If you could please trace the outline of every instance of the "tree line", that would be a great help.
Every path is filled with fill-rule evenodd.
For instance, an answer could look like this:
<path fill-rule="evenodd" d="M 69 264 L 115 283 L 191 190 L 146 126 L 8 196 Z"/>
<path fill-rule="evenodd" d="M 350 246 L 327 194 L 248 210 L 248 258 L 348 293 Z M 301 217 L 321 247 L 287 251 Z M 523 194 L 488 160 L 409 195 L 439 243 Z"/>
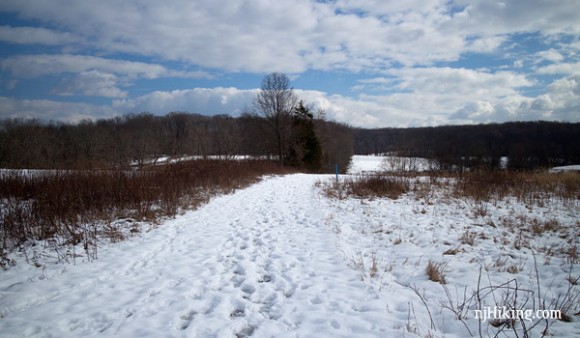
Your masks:
<path fill-rule="evenodd" d="M 268 135 L 270 131 L 264 118 L 250 115 L 234 117 L 224 115 L 210 116 L 180 112 L 175 112 L 162 116 L 156 116 L 149 113 L 133 114 L 114 118 L 95 121 L 86 120 L 76 124 L 49 122 L 27 119 L 8 119 L 0 121 L 0 168 L 38 168 L 82 169 L 114 167 L 141 166 L 148 164 L 151 160 L 164 157 L 198 156 L 202 157 L 215 156 L 228 159 L 236 155 L 247 155 L 259 157 L 277 159 L 277 146 Z M 321 147 L 319 166 L 311 169 L 322 172 L 334 170 L 334 163 L 339 162 L 344 169 L 348 164 L 353 148 L 353 140 L 350 127 L 330 121 L 316 120 L 312 122 Z"/>
<path fill-rule="evenodd" d="M 391 153 L 403 156 L 428 158 L 434 160 L 439 168 L 462 170 L 469 167 L 484 167 L 493 169 L 503 167 L 518 170 L 531 170 L 565 165 L 580 164 L 580 123 L 569 123 L 536 121 L 537 122 L 511 122 L 499 124 L 469 125 L 411 128 L 355 129 L 355 154 L 376 154 Z M 507 157 L 508 162 L 504 164 L 502 159 Z"/>
<path fill-rule="evenodd" d="M 278 160 L 282 164 L 300 168 L 313 172 L 333 172 L 336 164 L 344 173 L 349 163 L 355 146 L 351 128 L 342 124 L 325 120 L 321 111 L 314 112 L 313 108 L 297 97 L 286 74 L 272 73 L 264 78 L 261 89 L 250 109 L 239 117 L 225 115 L 207 116 L 182 112 L 173 112 L 161 117 L 148 113 L 134 114 L 96 121 L 86 120 L 73 124 L 24 119 L 9 119 L 0 121 L 0 168 L 90 168 L 142 166 L 164 156 L 175 157 L 190 156 L 231 158 L 236 155 L 246 155 Z"/>

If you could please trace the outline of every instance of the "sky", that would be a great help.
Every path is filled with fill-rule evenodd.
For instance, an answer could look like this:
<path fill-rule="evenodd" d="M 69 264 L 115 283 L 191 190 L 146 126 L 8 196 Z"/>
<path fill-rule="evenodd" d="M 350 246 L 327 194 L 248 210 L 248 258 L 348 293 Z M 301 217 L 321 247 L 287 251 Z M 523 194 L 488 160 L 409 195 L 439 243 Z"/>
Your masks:
<path fill-rule="evenodd" d="M 208 115 L 225 114 L 237 116 L 250 110 L 263 78 L 271 72 L 286 73 L 298 97 L 324 111 L 328 119 L 364 128 L 427 126 L 537 120 L 580 122 L 580 2 L 576 0 L 421 0 L 393 1 L 363 0 L 289 1 L 267 0 L 110 0 L 88 1 L 62 0 L 0 0 L 0 118 L 35 118 L 47 121 L 77 122 L 83 119 L 103 119 L 126 114 L 146 112 L 161 115 L 177 111 Z"/>

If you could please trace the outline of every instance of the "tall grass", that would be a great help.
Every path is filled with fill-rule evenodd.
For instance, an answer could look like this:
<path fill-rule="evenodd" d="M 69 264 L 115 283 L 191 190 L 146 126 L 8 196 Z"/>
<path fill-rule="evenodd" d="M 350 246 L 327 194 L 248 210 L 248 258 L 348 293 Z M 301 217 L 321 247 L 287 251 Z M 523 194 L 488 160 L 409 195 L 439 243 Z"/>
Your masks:
<path fill-rule="evenodd" d="M 410 187 L 409 178 L 400 176 L 393 176 L 381 174 L 366 174 L 355 176 L 347 176 L 338 184 L 323 184 L 323 188 L 328 196 L 342 198 L 344 194 L 357 197 L 386 197 L 394 199 L 409 191 Z"/>
<path fill-rule="evenodd" d="M 556 174 L 544 172 L 524 172 L 504 170 L 479 170 L 461 174 L 444 172 L 429 172 L 429 180 L 424 180 L 417 174 L 411 175 L 395 173 L 372 173 L 345 177 L 339 185 L 327 185 L 323 188 L 329 196 L 340 197 L 344 194 L 359 197 L 387 197 L 395 199 L 404 194 L 411 191 L 425 195 L 433 189 L 443 189 L 455 197 L 489 202 L 501 200 L 505 198 L 515 198 L 522 203 L 529 204 L 546 205 L 553 201 L 558 200 L 568 203 L 578 203 L 580 199 L 580 173 L 562 173 Z"/>
<path fill-rule="evenodd" d="M 30 240 L 45 240 L 57 238 L 61 244 L 83 244 L 86 248 L 96 245 L 97 230 L 95 223 L 110 224 L 114 219 L 125 218 L 153 221 L 163 217 L 171 217 L 176 215 L 180 209 L 194 208 L 216 193 L 228 193 L 257 181 L 261 175 L 286 173 L 288 170 L 271 161 L 235 161 L 199 160 L 152 167 L 136 171 L 112 170 L 49 171 L 43 174 L 26 174 L 11 172 L 0 174 L 0 250 L 10 250 Z M 106 227 L 102 234 L 117 238 L 120 234 L 112 229 Z"/>
<path fill-rule="evenodd" d="M 499 200 L 509 197 L 515 197 L 520 201 L 526 203 L 537 203 L 544 204 L 555 198 L 567 201 L 580 200 L 580 175 L 576 173 L 566 173 L 554 174 L 543 172 L 490 171 L 483 170 L 465 173 L 461 179 L 457 179 L 457 183 L 455 187 L 455 193 L 459 196 L 464 196 L 483 201 Z"/>

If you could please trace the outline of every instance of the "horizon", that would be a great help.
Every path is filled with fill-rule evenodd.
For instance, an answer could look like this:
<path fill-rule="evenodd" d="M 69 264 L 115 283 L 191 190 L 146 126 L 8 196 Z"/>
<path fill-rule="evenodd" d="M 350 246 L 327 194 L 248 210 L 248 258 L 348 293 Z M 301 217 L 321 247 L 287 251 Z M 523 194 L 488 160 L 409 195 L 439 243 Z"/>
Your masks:
<path fill-rule="evenodd" d="M 174 114 L 183 114 L 203 118 L 225 117 L 234 119 L 243 118 L 243 115 L 236 116 L 229 114 L 218 114 L 212 115 L 188 112 L 184 111 L 174 111 L 163 114 L 154 114 L 150 112 L 129 113 L 121 115 L 117 115 L 109 117 L 99 117 L 76 120 L 49 120 L 36 117 L 10 117 L 0 118 L 0 122 L 5 121 L 12 121 L 28 123 L 33 122 L 43 126 L 60 125 L 77 126 L 83 123 L 96 123 L 104 121 L 110 121 L 118 118 L 125 119 L 130 119 L 144 114 L 152 116 L 155 118 L 165 118 L 169 115 Z M 457 124 L 446 124 L 419 126 L 394 126 L 372 127 L 360 127 L 351 125 L 347 123 L 326 118 L 321 119 L 326 122 L 337 123 L 353 130 L 359 130 L 378 131 L 386 129 L 420 129 L 425 128 L 472 127 L 489 126 L 496 125 L 501 126 L 509 124 L 562 124 L 579 125 L 580 122 L 570 121 L 540 120 L 518 120 L 498 122 L 493 121 Z M 255 115 L 256 117 L 263 118 L 263 116 Z"/>
<path fill-rule="evenodd" d="M 250 106 L 266 73 L 279 72 L 288 74 L 297 95 L 306 102 L 325 110 L 328 119 L 357 128 L 399 128 L 537 121 L 580 123 L 580 9 L 573 0 L 548 3 L 518 0 L 509 2 L 418 0 L 403 3 L 341 0 L 333 1 L 299 1 L 288 3 L 272 1 L 242 3 L 235 1 L 206 2 L 172 1 L 162 3 L 137 1 L 113 2 L 28 1 L 6 0 L 0 7 L 0 118 L 36 118 L 44 121 L 77 122 L 83 119 L 97 120 L 147 112 L 160 116 L 177 111 L 210 116 L 224 114 L 236 117 Z"/>

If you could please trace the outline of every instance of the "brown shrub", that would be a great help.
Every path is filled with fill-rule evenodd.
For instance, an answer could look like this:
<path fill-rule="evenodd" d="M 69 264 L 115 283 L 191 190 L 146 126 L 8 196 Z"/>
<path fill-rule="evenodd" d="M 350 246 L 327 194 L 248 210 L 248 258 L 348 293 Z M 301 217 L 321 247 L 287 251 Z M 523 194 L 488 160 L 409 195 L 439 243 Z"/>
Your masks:
<path fill-rule="evenodd" d="M 276 162 L 256 160 L 240 161 L 206 160 L 198 160 L 166 165 L 149 167 L 139 170 L 115 170 L 46 171 L 41 173 L 27 174 L 20 172 L 11 172 L 0 174 L 0 248 L 8 250 L 29 240 L 42 240 L 60 236 L 64 243 L 76 244 L 81 243 L 97 243 L 88 237 L 96 233 L 86 225 L 100 221 L 110 222 L 118 218 L 129 217 L 141 220 L 155 220 L 161 217 L 174 217 L 179 209 L 187 209 L 196 207 L 210 196 L 217 193 L 228 193 L 256 182 L 261 175 L 289 173 L 289 169 L 279 166 Z M 115 241 L 122 239 L 121 233 L 112 228 L 107 228 L 101 233 Z"/>
<path fill-rule="evenodd" d="M 347 193 L 359 197 L 388 197 L 394 199 L 398 198 L 401 195 L 409 191 L 410 187 L 409 181 L 407 178 L 394 176 L 390 176 L 379 174 L 369 174 L 367 175 L 362 175 L 354 178 L 350 177 L 344 180 L 344 186 Z"/>
<path fill-rule="evenodd" d="M 575 200 L 580 199 L 580 175 L 573 173 L 554 174 L 543 172 L 520 172 L 505 170 L 479 170 L 464 174 L 455 187 L 455 193 L 460 196 L 464 196 L 472 198 L 478 201 L 483 201 L 500 200 L 507 197 L 516 197 L 519 201 L 527 203 L 537 203 L 543 205 L 548 204 L 551 198 L 559 198 L 565 200 Z"/>
<path fill-rule="evenodd" d="M 441 284 L 446 284 L 446 280 L 445 273 L 446 264 L 444 263 L 440 263 L 434 262 L 431 260 L 429 260 L 427 265 L 426 272 L 429 278 L 429 280 L 440 283 Z"/>

